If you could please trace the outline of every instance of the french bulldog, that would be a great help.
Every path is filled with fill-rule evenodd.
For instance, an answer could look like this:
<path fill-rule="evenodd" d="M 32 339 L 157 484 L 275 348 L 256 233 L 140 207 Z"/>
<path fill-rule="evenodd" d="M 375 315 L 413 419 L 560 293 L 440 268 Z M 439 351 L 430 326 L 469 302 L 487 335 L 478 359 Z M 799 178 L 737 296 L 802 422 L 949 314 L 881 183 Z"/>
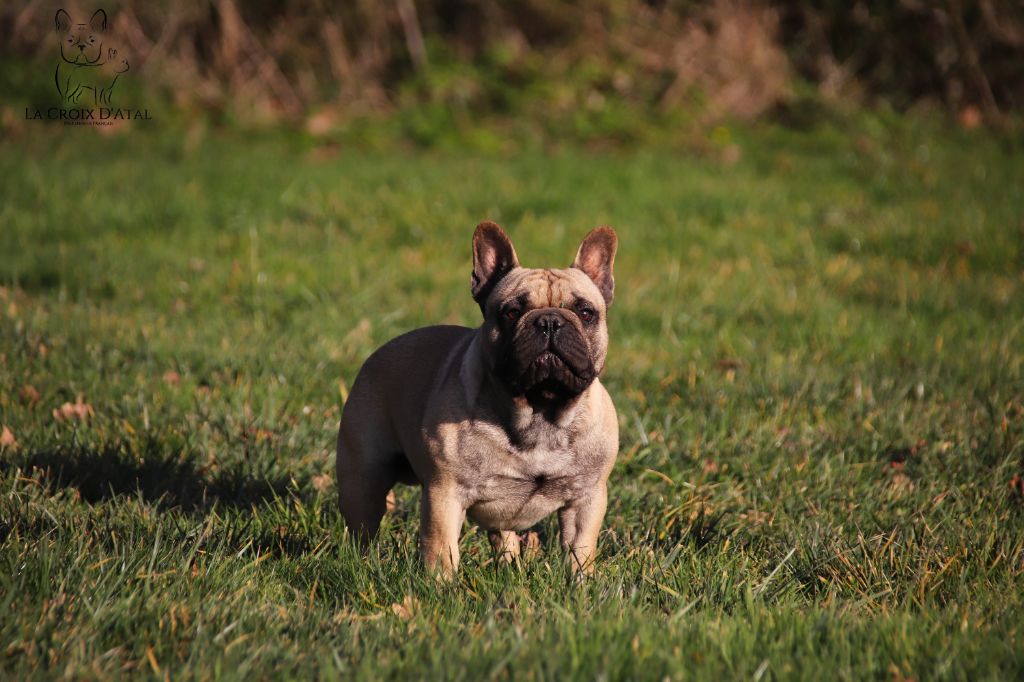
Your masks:
<path fill-rule="evenodd" d="M 107 14 L 101 9 L 94 12 L 88 24 L 74 23 L 66 11 L 60 8 L 55 15 L 55 26 L 60 40 L 61 58 L 55 71 L 55 83 L 63 101 L 69 103 L 78 103 L 83 96 L 90 100 L 89 104 L 110 104 L 112 90 L 120 74 L 130 69 L 127 60 L 113 48 L 104 49 L 104 33 L 107 27 Z"/>
<path fill-rule="evenodd" d="M 599 378 L 605 366 L 608 343 L 607 313 L 614 293 L 613 265 L 617 247 L 616 232 L 605 226 L 588 233 L 569 269 L 522 268 L 510 238 L 494 222 L 478 224 L 473 239 L 472 295 L 484 316 L 478 328 L 430 325 L 399 336 L 376 350 L 361 367 L 344 408 L 337 440 L 336 471 L 341 512 L 349 530 L 364 547 L 377 534 L 392 486 L 399 482 L 422 486 L 420 554 L 429 571 L 448 579 L 458 570 L 460 531 L 467 515 L 487 531 L 500 560 L 511 561 L 520 555 L 522 532 L 557 510 L 561 544 L 575 573 L 591 573 L 607 501 L 607 481 L 618 452 L 618 422 L 614 404 Z"/>

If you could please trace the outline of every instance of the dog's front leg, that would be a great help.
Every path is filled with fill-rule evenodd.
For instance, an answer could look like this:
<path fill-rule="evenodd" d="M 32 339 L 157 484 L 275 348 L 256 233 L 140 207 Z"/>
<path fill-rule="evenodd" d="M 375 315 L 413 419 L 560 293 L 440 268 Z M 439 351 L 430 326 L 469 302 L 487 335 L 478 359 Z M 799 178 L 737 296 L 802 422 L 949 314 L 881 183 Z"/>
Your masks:
<path fill-rule="evenodd" d="M 423 488 L 423 496 L 421 506 L 421 537 L 420 546 L 422 558 L 427 569 L 445 579 L 451 579 L 457 570 L 459 561 L 459 550 L 458 545 L 465 514 L 465 510 L 456 489 L 452 486 L 427 484 Z"/>
<path fill-rule="evenodd" d="M 607 491 L 605 483 L 601 482 L 585 497 L 573 500 L 559 511 L 559 521 L 562 547 L 567 552 L 570 565 L 577 574 L 589 574 L 593 573 L 597 547 L 597 540 L 607 506 Z"/>

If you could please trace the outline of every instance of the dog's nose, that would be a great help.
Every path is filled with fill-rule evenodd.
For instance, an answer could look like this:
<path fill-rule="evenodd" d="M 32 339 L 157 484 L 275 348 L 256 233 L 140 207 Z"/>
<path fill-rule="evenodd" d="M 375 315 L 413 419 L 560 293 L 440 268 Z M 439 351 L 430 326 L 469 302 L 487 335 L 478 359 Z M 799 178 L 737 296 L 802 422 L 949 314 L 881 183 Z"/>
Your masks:
<path fill-rule="evenodd" d="M 556 312 L 539 314 L 534 321 L 534 325 L 546 335 L 552 335 L 560 329 L 564 322 L 561 316 Z"/>

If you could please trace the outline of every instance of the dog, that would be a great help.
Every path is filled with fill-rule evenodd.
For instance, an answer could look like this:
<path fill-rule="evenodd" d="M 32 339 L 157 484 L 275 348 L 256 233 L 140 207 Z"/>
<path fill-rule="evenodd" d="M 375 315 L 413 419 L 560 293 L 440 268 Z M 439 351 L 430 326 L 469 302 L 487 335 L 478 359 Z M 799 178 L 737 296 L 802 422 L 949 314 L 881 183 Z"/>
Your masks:
<path fill-rule="evenodd" d="M 91 98 L 93 105 L 110 102 L 113 88 L 120 74 L 130 69 L 127 59 L 118 56 L 117 50 L 113 48 L 104 49 L 104 33 L 107 27 L 107 14 L 101 9 L 94 12 L 88 24 L 74 23 L 66 11 L 60 8 L 55 16 L 55 26 L 60 39 L 61 59 L 54 74 L 58 91 L 64 102 L 77 104 L 83 96 Z"/>
<path fill-rule="evenodd" d="M 399 482 L 422 486 L 420 555 L 428 571 L 450 579 L 458 569 L 460 532 L 466 515 L 488 530 L 490 541 L 502 561 L 514 561 L 520 554 L 522 532 L 557 510 L 562 545 L 574 574 L 591 574 L 607 500 L 607 481 L 618 452 L 618 418 L 611 398 L 599 379 L 605 367 L 608 342 L 607 313 L 613 298 L 617 236 L 610 227 L 597 227 L 585 237 L 569 269 L 536 269 L 521 267 L 511 240 L 495 222 L 483 222 L 474 231 L 471 292 L 484 318 L 478 329 L 455 326 L 429 326 L 406 333 L 381 346 L 363 363 L 345 405 L 338 433 L 336 468 L 340 509 L 350 533 L 365 547 L 378 531 L 392 486 Z"/>

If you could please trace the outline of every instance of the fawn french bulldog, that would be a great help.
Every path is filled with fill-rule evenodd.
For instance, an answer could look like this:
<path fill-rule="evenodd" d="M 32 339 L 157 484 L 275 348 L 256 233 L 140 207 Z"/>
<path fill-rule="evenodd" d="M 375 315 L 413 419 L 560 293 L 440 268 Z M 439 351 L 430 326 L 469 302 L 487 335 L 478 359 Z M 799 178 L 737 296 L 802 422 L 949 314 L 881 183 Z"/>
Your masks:
<path fill-rule="evenodd" d="M 488 530 L 492 544 L 505 561 L 519 556 L 521 532 L 557 511 L 562 545 L 575 571 L 591 572 L 607 501 L 606 484 L 618 451 L 618 421 L 612 400 L 600 381 L 608 348 L 607 312 L 614 292 L 613 266 L 618 240 L 612 229 L 599 226 L 584 239 L 569 269 L 522 268 L 511 241 L 497 224 L 486 222 L 479 224 L 473 238 L 472 294 L 483 314 L 482 325 L 474 329 L 455 326 L 431 326 L 411 331 L 386 343 L 367 359 L 354 383 L 344 410 L 338 435 L 336 469 L 341 511 L 350 530 L 364 544 L 377 534 L 390 489 L 398 482 L 422 485 L 420 553 L 428 569 L 448 578 L 458 569 L 460 532 L 466 515 Z"/>

